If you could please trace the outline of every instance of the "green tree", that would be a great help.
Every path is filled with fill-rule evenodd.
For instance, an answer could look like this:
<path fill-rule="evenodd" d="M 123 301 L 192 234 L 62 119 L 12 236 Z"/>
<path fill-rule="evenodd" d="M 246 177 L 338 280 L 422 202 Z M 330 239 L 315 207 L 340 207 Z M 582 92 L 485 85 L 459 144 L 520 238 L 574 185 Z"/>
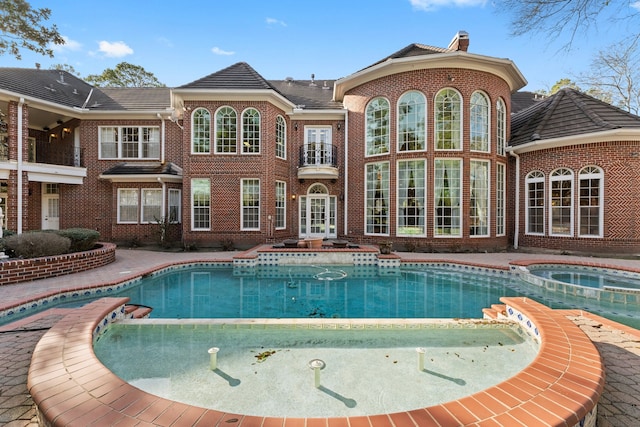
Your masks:
<path fill-rule="evenodd" d="M 21 59 L 21 49 L 27 49 L 50 57 L 54 56 L 50 44 L 61 45 L 65 43 L 56 26 L 47 27 L 40 22 L 48 20 L 51 14 L 51 10 L 47 8 L 33 9 L 26 0 L 0 0 L 0 56 L 8 52 L 17 59 Z"/>
<path fill-rule="evenodd" d="M 114 69 L 108 68 L 104 70 L 102 74 L 98 75 L 89 75 L 84 80 L 99 87 L 165 87 L 153 74 L 147 71 L 141 66 L 130 64 L 126 62 L 120 62 Z"/>
<path fill-rule="evenodd" d="M 72 65 L 66 64 L 55 64 L 50 66 L 51 71 L 52 70 L 65 71 L 78 77 L 80 77 L 80 73 L 76 71 L 74 67 Z"/>

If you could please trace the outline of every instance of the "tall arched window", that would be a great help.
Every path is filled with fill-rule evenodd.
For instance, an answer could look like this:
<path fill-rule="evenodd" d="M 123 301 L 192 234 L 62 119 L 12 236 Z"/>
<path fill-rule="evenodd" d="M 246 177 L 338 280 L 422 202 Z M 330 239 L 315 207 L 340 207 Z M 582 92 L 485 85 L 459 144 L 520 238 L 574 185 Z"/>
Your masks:
<path fill-rule="evenodd" d="M 390 112 L 389 103 L 385 98 L 379 97 L 373 99 L 368 105 L 366 109 L 366 155 L 368 156 L 388 153 L 390 142 Z"/>
<path fill-rule="evenodd" d="M 197 108 L 192 115 L 191 137 L 192 141 L 191 150 L 192 154 L 210 153 L 211 114 L 206 108 Z"/>
<path fill-rule="evenodd" d="M 216 153 L 237 153 L 237 113 L 232 107 L 221 107 L 216 113 Z"/>
<path fill-rule="evenodd" d="M 545 200 L 544 194 L 545 192 L 545 178 L 544 173 L 537 171 L 531 171 L 526 177 L 525 181 L 527 190 L 526 193 L 526 213 L 525 217 L 527 234 L 544 234 Z"/>
<path fill-rule="evenodd" d="M 282 116 L 278 115 L 276 118 L 276 127 L 275 131 L 276 139 L 276 157 L 283 159 L 286 159 L 286 122 Z"/>
<path fill-rule="evenodd" d="M 260 116 L 259 111 L 253 108 L 248 108 L 242 114 L 242 124 L 243 128 L 242 139 L 242 152 L 246 154 L 256 154 L 260 153 Z"/>
<path fill-rule="evenodd" d="M 579 224 L 578 228 L 580 237 L 602 237 L 603 233 L 602 229 L 603 219 L 603 181 L 604 175 L 602 169 L 596 166 L 587 166 L 580 170 L 579 175 Z"/>
<path fill-rule="evenodd" d="M 573 235 L 573 172 L 569 169 L 563 167 L 552 172 L 550 176 L 550 235 L 569 236 Z"/>
<path fill-rule="evenodd" d="M 489 102 L 487 96 L 481 92 L 474 92 L 471 97 L 470 102 L 470 149 L 473 151 L 477 151 L 488 152 L 490 147 L 489 140 Z"/>
<path fill-rule="evenodd" d="M 425 143 L 426 137 L 426 101 L 424 95 L 417 91 L 410 91 L 401 96 L 398 102 L 398 151 L 413 151 L 424 150 L 426 147 Z"/>
<path fill-rule="evenodd" d="M 462 102 L 460 94 L 454 90 L 449 88 L 441 90 L 436 96 L 434 108 L 435 120 L 435 128 L 434 132 L 435 138 L 435 148 L 438 150 L 460 150 L 462 137 L 461 127 L 462 119 L 461 108 Z"/>
<path fill-rule="evenodd" d="M 505 155 L 506 141 L 507 140 L 506 133 L 507 116 L 506 111 L 506 105 L 501 97 L 496 102 L 496 144 L 496 151 L 498 155 Z"/>

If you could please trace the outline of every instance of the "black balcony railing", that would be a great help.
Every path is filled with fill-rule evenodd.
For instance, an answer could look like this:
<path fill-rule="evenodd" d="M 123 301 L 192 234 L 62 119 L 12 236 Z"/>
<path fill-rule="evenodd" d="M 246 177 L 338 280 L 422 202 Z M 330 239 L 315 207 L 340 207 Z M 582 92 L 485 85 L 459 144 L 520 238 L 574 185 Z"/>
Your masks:
<path fill-rule="evenodd" d="M 300 156 L 299 167 L 318 166 L 324 166 L 337 167 L 337 152 L 338 154 L 337 146 L 324 143 L 315 143 L 311 144 L 306 144 L 300 148 Z"/>
<path fill-rule="evenodd" d="M 82 151 L 80 147 L 68 146 L 70 147 L 56 147 L 49 144 L 39 144 L 36 151 L 36 162 L 39 163 L 49 164 L 62 166 L 83 167 L 82 155 Z"/>

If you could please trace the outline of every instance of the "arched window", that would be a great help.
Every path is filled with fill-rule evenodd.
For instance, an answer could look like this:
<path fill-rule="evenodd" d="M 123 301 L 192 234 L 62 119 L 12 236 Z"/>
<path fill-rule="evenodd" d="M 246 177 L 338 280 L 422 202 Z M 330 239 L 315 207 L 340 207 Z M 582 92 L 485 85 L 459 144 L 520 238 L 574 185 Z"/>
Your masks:
<path fill-rule="evenodd" d="M 398 151 L 413 151 L 424 150 L 426 147 L 425 143 L 426 137 L 426 101 L 424 95 L 417 91 L 410 91 L 401 96 L 398 102 Z"/>
<path fill-rule="evenodd" d="M 389 103 L 385 98 L 379 97 L 373 99 L 366 108 L 366 155 L 368 156 L 389 153 L 390 121 L 390 112 Z"/>
<path fill-rule="evenodd" d="M 249 108 L 244 111 L 242 115 L 242 124 L 243 128 L 242 141 L 242 152 L 245 154 L 260 154 L 260 116 L 259 111 L 253 108 Z"/>
<path fill-rule="evenodd" d="M 539 171 L 531 171 L 526 177 L 526 213 L 525 217 L 527 234 L 544 234 L 545 198 L 544 199 L 545 187 L 545 177 L 543 173 Z"/>
<path fill-rule="evenodd" d="M 587 166 L 580 170 L 579 175 L 579 224 L 578 228 L 580 237 L 603 237 L 603 181 L 604 175 L 602 169 L 596 166 Z"/>
<path fill-rule="evenodd" d="M 489 140 L 489 104 L 487 96 L 480 92 L 474 92 L 471 97 L 470 104 L 470 150 L 477 151 L 488 152 L 490 147 Z"/>
<path fill-rule="evenodd" d="M 275 131 L 276 139 L 276 157 L 283 159 L 286 159 L 286 122 L 282 116 L 278 115 L 276 118 L 276 127 Z"/>
<path fill-rule="evenodd" d="M 216 113 L 216 153 L 237 153 L 237 113 L 233 108 L 225 106 L 219 109 Z"/>
<path fill-rule="evenodd" d="M 506 110 L 506 105 L 501 97 L 496 101 L 496 127 L 496 151 L 498 155 L 505 155 L 506 141 L 507 141 L 506 132 L 507 117 Z"/>
<path fill-rule="evenodd" d="M 210 153 L 211 114 L 206 108 L 197 108 L 192 115 L 191 137 L 192 141 L 191 150 L 192 154 Z"/>
<path fill-rule="evenodd" d="M 438 150 L 460 150 L 462 137 L 461 127 L 462 119 L 461 108 L 462 102 L 460 94 L 452 89 L 443 89 L 436 95 L 434 108 L 435 120 L 435 148 Z"/>
<path fill-rule="evenodd" d="M 552 172 L 550 176 L 550 235 L 569 236 L 573 235 L 573 172 L 569 169 L 563 167 Z"/>

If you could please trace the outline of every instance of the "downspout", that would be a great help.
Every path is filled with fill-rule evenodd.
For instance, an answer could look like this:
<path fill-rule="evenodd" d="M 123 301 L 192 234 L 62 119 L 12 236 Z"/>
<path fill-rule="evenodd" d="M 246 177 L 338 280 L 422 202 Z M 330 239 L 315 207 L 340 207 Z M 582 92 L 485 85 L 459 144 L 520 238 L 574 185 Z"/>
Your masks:
<path fill-rule="evenodd" d="M 18 113 L 17 122 L 17 191 L 18 195 L 17 200 L 17 234 L 22 234 L 23 222 L 23 144 L 23 108 L 25 100 L 21 97 L 18 104 L 17 115 Z"/>
<path fill-rule="evenodd" d="M 161 139 L 160 156 L 160 160 L 161 164 L 165 165 L 165 131 L 166 133 L 165 126 L 165 120 L 161 115 L 160 113 L 157 113 L 157 117 L 161 120 Z"/>
<path fill-rule="evenodd" d="M 348 180 L 349 165 L 348 161 L 349 157 L 349 136 L 348 115 L 348 111 L 345 115 L 344 138 L 344 148 L 345 152 L 344 169 L 344 188 L 343 199 L 344 219 L 344 223 L 343 228 L 345 237 L 349 235 L 348 222 L 348 198 L 349 178 Z"/>
<path fill-rule="evenodd" d="M 519 235 L 520 213 L 520 159 L 519 155 L 512 151 L 508 152 L 514 157 L 516 161 L 515 180 L 515 222 L 514 239 L 513 243 L 514 249 L 518 249 L 519 241 Z"/>

